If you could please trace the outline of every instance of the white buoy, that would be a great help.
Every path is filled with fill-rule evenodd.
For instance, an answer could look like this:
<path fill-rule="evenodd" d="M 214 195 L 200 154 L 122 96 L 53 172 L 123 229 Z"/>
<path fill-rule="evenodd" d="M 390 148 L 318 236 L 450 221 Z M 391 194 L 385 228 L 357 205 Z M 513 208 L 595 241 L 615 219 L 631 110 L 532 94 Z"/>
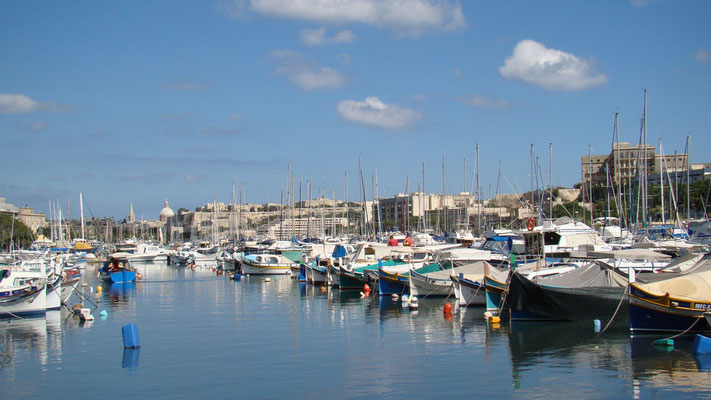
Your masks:
<path fill-rule="evenodd" d="M 409 296 L 406 294 L 404 294 L 401 298 L 403 302 L 408 302 L 409 300 Z"/>
<path fill-rule="evenodd" d="M 395 293 L 394 292 L 391 296 L 391 297 L 393 300 L 397 300 L 399 299 L 399 295 Z"/>
<path fill-rule="evenodd" d="M 264 282 L 271 282 L 271 278 L 266 278 L 265 277 Z"/>
<path fill-rule="evenodd" d="M 79 315 L 81 321 L 93 321 L 94 319 L 93 315 L 91 314 L 91 310 L 88 308 L 82 308 Z"/>
<path fill-rule="evenodd" d="M 491 312 L 487 311 L 483 314 L 483 315 L 486 320 L 487 318 L 487 320 L 492 316 L 494 315 Z"/>
<path fill-rule="evenodd" d="M 419 307 L 418 300 L 416 296 L 411 296 L 408 303 L 408 307 L 411 309 L 418 309 Z"/>

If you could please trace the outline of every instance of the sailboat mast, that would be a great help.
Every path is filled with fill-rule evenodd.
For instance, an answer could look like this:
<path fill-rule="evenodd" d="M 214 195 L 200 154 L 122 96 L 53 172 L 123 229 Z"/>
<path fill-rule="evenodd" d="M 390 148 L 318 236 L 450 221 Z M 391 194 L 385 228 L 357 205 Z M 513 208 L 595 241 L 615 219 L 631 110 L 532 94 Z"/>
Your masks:
<path fill-rule="evenodd" d="M 687 202 L 687 221 L 691 220 L 690 207 L 690 161 L 689 152 L 690 136 L 687 136 L 686 139 L 685 151 L 686 157 L 686 172 L 687 194 L 686 198 Z"/>
<path fill-rule="evenodd" d="M 80 214 L 81 232 L 81 236 L 82 240 L 85 240 L 84 224 L 83 205 L 83 200 L 82 193 L 79 194 L 80 208 Z"/>
<path fill-rule="evenodd" d="M 643 172 L 642 181 L 643 185 L 642 196 L 642 214 L 643 226 L 646 227 L 647 223 L 648 192 L 648 165 L 647 142 L 647 91 L 648 90 L 644 89 L 644 102 L 643 125 L 643 150 L 644 154 L 643 163 Z"/>
<path fill-rule="evenodd" d="M 552 214 L 553 192 L 553 146 L 552 141 L 549 145 L 549 192 L 548 199 L 549 209 L 549 213 L 548 217 L 552 219 Z"/>

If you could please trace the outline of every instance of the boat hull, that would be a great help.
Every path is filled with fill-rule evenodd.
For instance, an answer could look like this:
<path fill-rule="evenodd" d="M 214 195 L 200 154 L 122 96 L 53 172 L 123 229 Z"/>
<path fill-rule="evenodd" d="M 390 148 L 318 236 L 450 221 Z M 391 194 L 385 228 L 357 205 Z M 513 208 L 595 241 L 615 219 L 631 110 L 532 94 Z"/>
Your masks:
<path fill-rule="evenodd" d="M 436 297 L 448 297 L 454 295 L 454 287 L 451 279 L 441 279 L 433 278 L 411 271 L 409 277 L 409 290 L 411 295 L 418 296 L 419 298 Z"/>
<path fill-rule="evenodd" d="M 106 273 L 102 273 L 103 278 L 106 282 L 113 283 L 120 283 L 135 282 L 136 278 L 136 271 L 131 271 L 123 270 L 125 271 L 110 272 Z"/>
<path fill-rule="evenodd" d="M 244 260 L 242 263 L 242 273 L 246 275 L 285 275 L 291 273 L 291 265 L 269 264 L 254 264 Z"/>
<path fill-rule="evenodd" d="M 644 291 L 633 284 L 630 285 L 629 318 L 631 332 L 685 332 L 694 333 L 711 331 L 711 327 L 704 317 L 704 313 L 711 310 L 711 304 L 691 301 L 672 297 L 668 295 L 658 296 Z"/>
<path fill-rule="evenodd" d="M 47 309 L 46 305 L 46 291 L 44 287 L 34 290 L 30 294 L 15 298 L 11 300 L 4 301 L 0 303 L 0 318 L 20 316 L 43 315 L 45 314 Z"/>
<path fill-rule="evenodd" d="M 477 282 L 460 277 L 454 281 L 455 293 L 460 306 L 464 307 L 471 306 L 479 306 L 487 304 L 486 290 L 482 282 Z"/>
<path fill-rule="evenodd" d="M 627 318 L 627 311 L 619 306 L 627 299 L 626 292 L 626 287 L 602 287 L 598 286 L 569 288 L 565 287 L 556 287 L 538 284 L 522 276 L 517 272 L 512 275 L 507 300 L 511 314 L 511 320 L 560 320 L 565 321 L 598 320 L 609 320 L 614 316 L 622 319 Z"/>
<path fill-rule="evenodd" d="M 392 274 L 385 271 L 380 267 L 378 270 L 378 282 L 379 294 L 382 296 L 387 296 L 395 294 L 399 295 L 410 294 L 409 287 L 409 278 L 407 275 L 397 274 L 398 273 Z"/>

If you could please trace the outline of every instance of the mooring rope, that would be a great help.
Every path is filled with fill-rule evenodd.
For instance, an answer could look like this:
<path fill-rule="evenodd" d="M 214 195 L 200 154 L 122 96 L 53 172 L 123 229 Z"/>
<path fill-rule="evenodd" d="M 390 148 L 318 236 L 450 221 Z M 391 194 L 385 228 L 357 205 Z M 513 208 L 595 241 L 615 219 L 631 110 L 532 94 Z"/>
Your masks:
<path fill-rule="evenodd" d="M 617 306 L 615 311 L 603 330 L 598 335 L 602 335 L 608 328 L 614 320 L 616 317 L 619 311 L 625 297 L 628 293 L 629 289 L 629 285 L 628 285 L 623 292 L 623 294 Z"/>

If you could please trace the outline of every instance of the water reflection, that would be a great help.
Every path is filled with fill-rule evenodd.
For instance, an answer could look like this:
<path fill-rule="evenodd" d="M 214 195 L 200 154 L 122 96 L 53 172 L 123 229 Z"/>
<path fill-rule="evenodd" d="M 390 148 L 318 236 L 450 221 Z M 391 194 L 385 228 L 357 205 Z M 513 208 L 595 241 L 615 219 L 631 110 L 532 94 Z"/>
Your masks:
<path fill-rule="evenodd" d="M 108 300 L 112 305 L 116 305 L 127 304 L 131 301 L 131 297 L 135 295 L 136 287 L 136 282 L 126 282 L 124 283 L 112 283 L 110 287 L 110 291 Z"/>
<path fill-rule="evenodd" d="M 655 393 L 659 390 L 669 390 L 669 388 L 686 392 L 695 392 L 699 394 L 704 393 L 707 397 L 711 392 L 711 373 L 711 355 L 695 355 L 692 351 L 693 335 L 675 338 L 673 347 L 662 347 L 654 345 L 654 340 L 662 336 L 643 335 L 630 337 L 631 360 L 634 379 L 643 386 L 647 386 Z"/>
<path fill-rule="evenodd" d="M 135 371 L 138 367 L 140 354 L 140 348 L 124 348 L 122 360 L 121 364 L 122 368 L 127 368 L 131 371 Z"/>

